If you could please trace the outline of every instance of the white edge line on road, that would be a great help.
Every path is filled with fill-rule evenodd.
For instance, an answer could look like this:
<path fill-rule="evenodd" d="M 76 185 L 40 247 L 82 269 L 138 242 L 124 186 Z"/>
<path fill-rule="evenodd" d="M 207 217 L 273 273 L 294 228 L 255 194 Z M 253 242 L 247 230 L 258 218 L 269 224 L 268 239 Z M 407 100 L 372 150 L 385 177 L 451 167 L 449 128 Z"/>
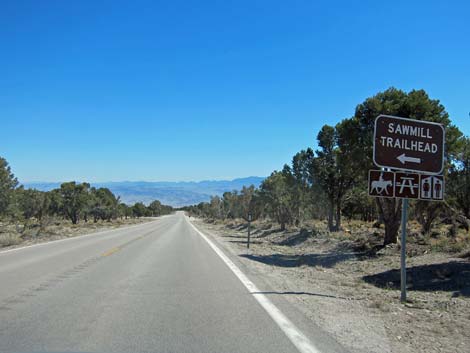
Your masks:
<path fill-rule="evenodd" d="M 127 229 L 132 228 L 151 223 L 157 220 L 157 219 L 148 222 L 144 222 L 137 224 L 111 229 L 80 235 L 75 236 L 62 239 L 54 240 L 30 245 L 11 249 L 5 250 L 0 250 L 0 255 L 7 253 L 35 247 L 43 246 L 56 243 L 83 238 L 107 233 L 115 231 Z"/>
<path fill-rule="evenodd" d="M 186 219 L 193 228 L 209 245 L 215 252 L 225 263 L 254 297 L 258 302 L 266 311 L 294 345 L 302 353 L 321 353 L 308 338 L 283 314 L 265 295 L 261 293 L 254 283 L 218 248 L 211 240 L 192 224 L 185 216 Z"/>

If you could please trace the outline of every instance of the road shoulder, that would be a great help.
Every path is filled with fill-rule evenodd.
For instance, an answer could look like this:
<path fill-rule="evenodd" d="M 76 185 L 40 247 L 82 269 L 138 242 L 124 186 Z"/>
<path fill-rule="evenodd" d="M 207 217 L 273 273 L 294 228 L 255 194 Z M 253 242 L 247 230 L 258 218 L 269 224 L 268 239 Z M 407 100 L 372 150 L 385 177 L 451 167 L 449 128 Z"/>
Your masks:
<path fill-rule="evenodd" d="M 241 255 L 245 255 L 244 251 L 240 252 L 229 243 L 225 242 L 215 229 L 210 229 L 207 224 L 193 217 L 190 220 L 193 225 L 214 243 L 256 286 L 261 294 L 265 296 L 304 334 L 313 342 L 320 352 L 350 352 L 331 335 L 315 322 L 308 317 L 299 305 L 288 298 L 297 296 L 283 288 L 277 281 L 273 281 L 271 276 L 266 276 L 266 272 L 257 267 L 252 265 L 249 260 L 244 259 Z"/>

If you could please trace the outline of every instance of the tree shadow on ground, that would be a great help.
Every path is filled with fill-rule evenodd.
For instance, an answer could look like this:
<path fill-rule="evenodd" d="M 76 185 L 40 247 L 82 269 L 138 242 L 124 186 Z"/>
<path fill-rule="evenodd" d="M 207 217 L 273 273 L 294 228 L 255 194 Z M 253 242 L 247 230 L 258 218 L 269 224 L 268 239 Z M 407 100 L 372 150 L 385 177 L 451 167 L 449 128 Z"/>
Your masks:
<path fill-rule="evenodd" d="M 274 295 L 302 295 L 315 296 L 328 298 L 339 299 L 347 300 L 348 298 L 337 296 L 325 294 L 309 292 L 301 291 L 260 291 L 258 292 L 251 292 L 251 294 L 255 294 Z"/>
<path fill-rule="evenodd" d="M 300 244 L 304 242 L 311 236 L 312 232 L 310 232 L 304 229 L 303 229 L 299 232 L 289 236 L 285 239 L 279 242 L 275 242 L 275 244 L 285 246 L 292 246 Z"/>
<path fill-rule="evenodd" d="M 247 242 L 246 238 L 245 240 L 230 240 L 227 242 L 233 243 L 246 244 Z M 260 241 L 256 241 L 250 240 L 250 244 L 261 244 L 261 242 Z"/>
<path fill-rule="evenodd" d="M 268 231 L 272 229 L 272 224 L 267 224 L 269 225 L 258 225 L 257 227 L 253 227 L 253 234 L 263 233 L 264 232 Z"/>
<path fill-rule="evenodd" d="M 239 255 L 251 260 L 260 262 L 266 264 L 281 267 L 298 267 L 303 265 L 312 266 L 318 266 L 328 268 L 334 267 L 337 263 L 358 257 L 355 253 L 326 253 L 324 254 L 316 254 L 294 255 L 279 254 L 265 255 L 253 255 L 247 254 Z"/>
<path fill-rule="evenodd" d="M 283 232 L 280 227 L 279 228 L 275 228 L 262 231 L 261 234 L 257 235 L 258 238 L 263 238 L 275 233 L 278 233 Z M 257 232 L 256 232 L 252 234 L 257 234 Z"/>
<path fill-rule="evenodd" d="M 239 224 L 234 223 L 230 223 L 225 225 L 225 227 L 229 229 L 236 230 L 240 231 L 248 228 L 248 223 L 246 222 L 242 222 L 244 223 L 237 223 Z"/>
<path fill-rule="evenodd" d="M 240 231 L 245 230 L 248 228 L 248 223 L 244 223 L 240 224 L 240 225 L 236 227 L 236 230 Z"/>
<path fill-rule="evenodd" d="M 223 238 L 236 239 L 246 239 L 247 237 L 247 235 L 222 235 Z"/>
<path fill-rule="evenodd" d="M 443 263 L 417 266 L 407 268 L 407 287 L 409 290 L 424 291 L 442 291 L 453 292 L 453 297 L 462 296 L 470 297 L 470 262 L 466 261 L 452 261 Z M 366 282 L 381 288 L 396 289 L 400 289 L 400 269 L 395 269 L 372 275 L 364 276 L 363 279 Z"/>

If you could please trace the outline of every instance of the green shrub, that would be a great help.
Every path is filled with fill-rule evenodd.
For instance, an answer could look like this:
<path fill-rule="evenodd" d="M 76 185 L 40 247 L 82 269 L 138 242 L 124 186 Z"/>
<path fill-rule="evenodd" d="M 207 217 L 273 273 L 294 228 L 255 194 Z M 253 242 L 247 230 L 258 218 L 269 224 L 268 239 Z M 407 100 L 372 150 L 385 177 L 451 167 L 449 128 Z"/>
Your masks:
<path fill-rule="evenodd" d="M 457 253 L 461 252 L 465 249 L 467 245 L 465 242 L 461 241 L 456 241 L 452 239 L 445 237 L 442 238 L 437 240 L 431 247 L 432 251 L 438 252 Z"/>

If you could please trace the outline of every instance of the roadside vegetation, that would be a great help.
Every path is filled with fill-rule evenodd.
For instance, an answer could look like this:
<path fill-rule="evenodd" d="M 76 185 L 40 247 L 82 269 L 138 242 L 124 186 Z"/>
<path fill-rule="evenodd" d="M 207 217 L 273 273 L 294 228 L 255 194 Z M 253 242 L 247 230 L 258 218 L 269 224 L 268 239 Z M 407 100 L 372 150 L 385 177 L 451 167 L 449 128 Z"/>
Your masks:
<path fill-rule="evenodd" d="M 392 88 L 367 99 L 356 107 L 354 116 L 343 120 L 335 126 L 324 125 L 317 134 L 317 149 L 307 148 L 294 155 L 291 162 L 265 179 L 259 188 L 249 187 L 214 197 L 208 202 L 185 208 L 199 226 L 215 237 L 245 265 L 268 281 L 273 293 L 283 296 L 352 352 L 465 352 L 469 348 L 470 313 L 470 142 L 451 121 L 448 114 L 438 100 L 432 100 L 423 90 L 406 92 Z M 372 143 L 375 118 L 381 114 L 393 115 L 441 123 L 446 127 L 445 202 L 410 201 L 407 247 L 407 275 L 408 303 L 400 304 L 400 247 L 398 236 L 402 203 L 400 199 L 374 198 L 368 196 L 368 169 L 375 169 L 372 160 Z M 250 249 L 246 244 L 249 213 L 252 217 Z"/>
<path fill-rule="evenodd" d="M 451 243 L 447 235 L 449 225 L 442 223 L 435 226 L 430 236 L 423 236 L 419 222 L 413 220 L 408 223 L 407 274 L 408 302 L 404 305 L 400 303 L 400 248 L 397 243 L 382 247 L 384 228 L 376 228 L 373 222 L 345 219 L 341 231 L 329 232 L 327 221 L 313 220 L 305 221 L 301 227 L 289 226 L 283 232 L 278 225 L 268 219 L 259 219 L 251 223 L 251 248 L 246 248 L 247 224 L 243 219 L 227 220 L 202 219 L 197 217 L 192 219 L 200 229 L 214 237 L 245 266 L 269 283 L 270 293 L 282 296 L 293 304 L 316 324 L 326 330 L 351 352 L 449 352 L 467 352 L 470 345 L 470 268 L 469 253 L 464 251 L 466 232 L 459 232 L 457 241 Z"/>
<path fill-rule="evenodd" d="M 26 189 L 19 184 L 6 160 L 0 157 L 0 247 L 12 246 L 27 242 L 45 241 L 54 238 L 84 233 L 95 229 L 139 222 L 142 217 L 153 217 L 171 213 L 174 209 L 170 206 L 162 205 L 157 199 L 147 206 L 142 203 L 136 203 L 132 205 L 125 204 L 107 188 L 96 188 L 87 183 L 65 182 L 59 188 L 46 192 L 33 189 Z"/>
<path fill-rule="evenodd" d="M 259 188 L 245 187 L 241 190 L 226 193 L 221 197 L 215 196 L 208 202 L 184 208 L 192 214 L 215 220 L 248 219 L 248 213 L 255 219 L 269 219 L 279 224 L 281 230 L 291 227 L 301 227 L 312 220 L 326 221 L 330 233 L 345 231 L 344 220 L 351 221 L 355 220 L 373 224 L 382 237 L 382 246 L 397 243 L 402 203 L 400 199 L 374 198 L 368 196 L 367 178 L 369 169 L 378 169 L 372 163 L 372 152 L 374 121 L 379 114 L 387 114 L 440 123 L 446 128 L 445 171 L 446 189 L 444 202 L 411 201 L 410 217 L 420 225 L 419 233 L 426 237 L 435 236 L 438 228 L 439 235 L 444 237 L 442 249 L 460 249 L 463 245 L 455 243 L 468 240 L 468 236 L 457 236 L 463 232 L 468 234 L 470 223 L 470 141 L 451 121 L 444 107 L 438 100 L 431 99 L 424 90 L 413 90 L 408 93 L 394 88 L 390 88 L 367 99 L 356 107 L 354 116 L 343 120 L 334 126 L 324 125 L 317 135 L 317 149 L 307 148 L 294 155 L 290 164 L 286 164 L 280 171 L 274 171 L 264 181 Z"/>

